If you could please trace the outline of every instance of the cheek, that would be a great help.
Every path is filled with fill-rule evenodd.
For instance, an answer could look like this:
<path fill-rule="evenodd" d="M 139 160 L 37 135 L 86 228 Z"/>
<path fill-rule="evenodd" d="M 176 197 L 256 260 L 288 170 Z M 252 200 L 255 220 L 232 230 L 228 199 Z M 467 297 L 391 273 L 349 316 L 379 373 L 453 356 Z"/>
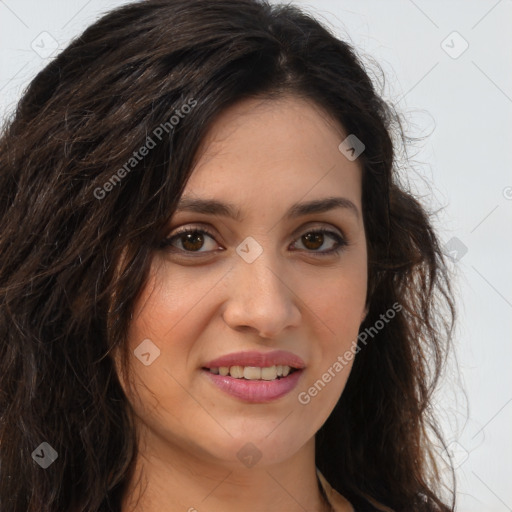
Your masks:
<path fill-rule="evenodd" d="M 191 272 L 179 272 L 170 270 L 168 265 L 161 263 L 153 266 L 147 284 L 135 304 L 133 318 L 128 332 L 129 360 L 131 365 L 130 380 L 132 385 L 127 394 L 131 396 L 134 407 L 141 412 L 151 410 L 158 414 L 166 414 L 173 417 L 172 422 L 182 423 L 179 411 L 185 410 L 196 411 L 198 405 L 192 400 L 188 391 L 194 392 L 197 384 L 195 377 L 198 371 L 197 362 L 201 357 L 199 340 L 211 321 L 211 316 L 215 310 L 211 302 L 214 295 L 215 285 L 219 280 L 219 273 L 202 271 L 200 267 L 194 268 L 194 279 L 191 279 Z M 144 340 L 150 340 L 159 355 L 148 367 L 143 364 L 133 355 Z"/>
<path fill-rule="evenodd" d="M 316 342 L 312 352 L 312 358 L 314 362 L 315 373 L 314 378 L 318 378 L 328 369 L 333 367 L 339 356 L 354 350 L 361 322 L 364 314 L 365 290 L 353 289 L 346 287 L 340 291 L 339 288 L 333 289 L 325 289 L 323 294 L 319 295 L 312 310 L 317 318 L 315 322 L 318 328 L 312 337 Z M 352 360 L 344 363 L 343 375 L 350 372 Z M 337 383 L 333 387 L 340 387 L 344 378 L 340 376 L 335 379 Z"/>
<path fill-rule="evenodd" d="M 329 281 L 311 298 L 312 304 L 317 304 L 323 316 L 331 322 L 328 324 L 333 326 L 332 330 L 340 334 L 334 327 L 337 325 L 347 325 L 359 321 L 361 313 L 364 308 L 366 293 L 366 280 L 361 280 L 341 278 L 341 279 Z"/>
<path fill-rule="evenodd" d="M 171 274 L 165 265 L 159 265 L 152 273 L 145 288 L 137 302 L 129 332 L 129 337 L 132 348 L 143 339 L 150 338 L 161 350 L 161 356 L 167 355 L 177 362 L 182 357 L 186 359 L 186 352 L 193 348 L 190 341 L 198 338 L 205 326 L 206 318 L 200 314 L 204 309 L 205 299 L 215 284 L 214 275 L 198 271 L 192 280 L 189 273 L 182 273 L 176 272 Z"/>
<path fill-rule="evenodd" d="M 151 274 L 147 284 L 136 303 L 132 321 L 128 331 L 129 361 L 129 382 L 123 378 L 122 385 L 137 416 L 146 425 L 164 437 L 173 431 L 177 436 L 191 428 L 189 423 L 201 425 L 204 421 L 203 413 L 189 392 L 192 368 L 194 345 L 193 341 L 198 338 L 203 328 L 196 313 L 201 309 L 201 299 L 209 289 L 199 280 L 195 284 L 180 282 L 176 275 L 172 281 L 160 271 Z M 148 347 L 151 363 L 146 365 L 134 355 L 143 341 Z M 188 411 L 185 418 L 181 412 Z"/>
<path fill-rule="evenodd" d="M 366 260 L 362 258 L 353 261 L 332 274 L 329 279 L 322 280 L 321 285 L 316 287 L 312 293 L 303 288 L 301 294 L 308 297 L 307 304 L 311 320 L 316 327 L 310 334 L 313 340 L 311 358 L 311 372 L 303 389 L 306 395 L 301 403 L 311 402 L 309 407 L 313 407 L 320 416 L 329 414 L 342 392 L 352 367 L 359 329 L 364 316 L 367 283 Z M 302 281 L 302 286 L 314 281 L 307 279 Z"/>
<path fill-rule="evenodd" d="M 350 336 L 356 335 L 363 318 L 365 306 L 367 286 L 367 279 L 366 266 L 360 265 L 349 268 L 344 268 L 332 273 L 328 278 L 320 280 L 320 285 L 312 287 L 313 280 L 302 280 L 303 286 L 308 286 L 308 289 L 302 288 L 301 297 L 307 297 L 306 303 L 309 309 L 317 316 L 319 321 L 323 323 L 332 340 L 342 340 Z"/>

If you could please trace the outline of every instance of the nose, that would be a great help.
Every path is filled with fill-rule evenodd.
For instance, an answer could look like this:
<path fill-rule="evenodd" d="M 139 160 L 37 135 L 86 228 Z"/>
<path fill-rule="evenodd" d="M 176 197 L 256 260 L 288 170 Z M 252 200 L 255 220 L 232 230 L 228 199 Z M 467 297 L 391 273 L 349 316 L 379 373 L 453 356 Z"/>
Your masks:
<path fill-rule="evenodd" d="M 226 277 L 227 281 L 228 296 L 223 313 L 224 320 L 228 326 L 237 331 L 253 331 L 263 338 L 276 338 L 286 330 L 300 326 L 301 313 L 298 305 L 301 301 L 295 292 L 293 279 L 289 274 L 285 275 L 281 267 L 271 266 L 269 259 L 262 255 L 252 263 L 248 263 L 242 260 L 238 261 Z"/>

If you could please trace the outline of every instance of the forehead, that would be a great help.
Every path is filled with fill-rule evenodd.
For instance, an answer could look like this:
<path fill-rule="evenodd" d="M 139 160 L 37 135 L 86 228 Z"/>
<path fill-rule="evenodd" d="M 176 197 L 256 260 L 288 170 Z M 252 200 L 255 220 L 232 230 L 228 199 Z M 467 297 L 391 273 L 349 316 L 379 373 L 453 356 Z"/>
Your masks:
<path fill-rule="evenodd" d="M 199 150 L 197 162 L 183 196 L 218 197 L 228 201 L 235 199 L 251 201 L 258 197 L 262 204 L 271 199 L 295 202 L 308 195 L 314 196 L 339 193 L 350 196 L 351 201 L 360 203 L 361 189 L 361 168 L 357 161 L 349 161 L 337 148 L 346 136 L 342 127 L 317 105 L 304 99 L 289 96 L 277 99 L 254 99 L 244 100 L 226 109 L 213 123 Z"/>

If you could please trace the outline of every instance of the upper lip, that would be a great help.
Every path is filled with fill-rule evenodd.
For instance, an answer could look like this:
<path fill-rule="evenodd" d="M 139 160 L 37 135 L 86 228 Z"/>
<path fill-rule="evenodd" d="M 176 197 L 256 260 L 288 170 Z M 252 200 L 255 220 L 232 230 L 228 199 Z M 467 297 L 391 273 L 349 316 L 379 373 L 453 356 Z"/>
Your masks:
<path fill-rule="evenodd" d="M 305 363 L 299 356 L 287 351 L 278 350 L 276 351 L 267 352 L 247 351 L 228 354 L 215 359 L 205 364 L 204 368 L 213 368 L 237 366 L 270 367 L 276 365 L 286 365 L 297 369 L 301 369 L 305 367 Z"/>

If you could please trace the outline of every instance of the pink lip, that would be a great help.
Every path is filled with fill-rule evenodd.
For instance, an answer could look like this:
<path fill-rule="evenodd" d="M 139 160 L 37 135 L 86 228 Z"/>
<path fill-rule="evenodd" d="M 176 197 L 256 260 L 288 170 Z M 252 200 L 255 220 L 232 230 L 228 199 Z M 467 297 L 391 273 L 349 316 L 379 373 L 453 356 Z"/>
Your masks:
<path fill-rule="evenodd" d="M 297 384 L 304 370 L 297 370 L 285 377 L 271 381 L 238 379 L 228 376 L 223 376 L 211 373 L 209 370 L 202 370 L 222 391 L 246 402 L 255 403 L 266 403 L 279 398 L 289 393 Z"/>
<path fill-rule="evenodd" d="M 220 357 L 205 364 L 203 368 L 213 368 L 238 366 L 270 367 L 274 365 L 286 365 L 297 369 L 301 369 L 305 367 L 304 361 L 298 356 L 290 352 L 278 350 L 277 351 L 265 352 L 248 351 L 244 352 L 233 353 Z"/>

